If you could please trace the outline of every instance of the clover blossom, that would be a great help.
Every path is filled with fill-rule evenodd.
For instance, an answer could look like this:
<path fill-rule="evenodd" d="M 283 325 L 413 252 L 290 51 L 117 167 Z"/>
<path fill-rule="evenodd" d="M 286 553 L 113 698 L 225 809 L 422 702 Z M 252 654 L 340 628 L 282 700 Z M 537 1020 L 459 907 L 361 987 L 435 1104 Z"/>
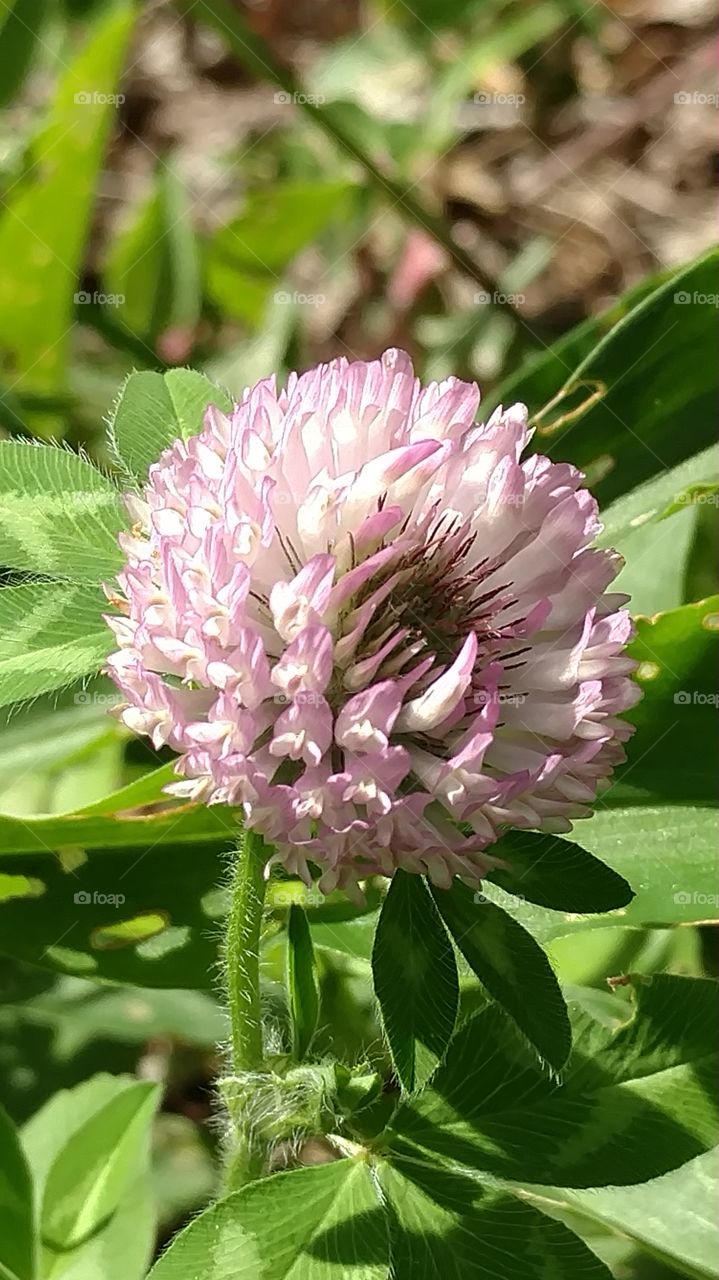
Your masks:
<path fill-rule="evenodd" d="M 229 416 L 210 406 L 200 434 L 174 443 L 151 469 L 143 497 L 128 497 L 135 528 L 120 537 L 127 565 L 119 576 L 123 615 L 107 617 L 119 644 L 107 667 L 128 701 L 119 714 L 130 728 L 180 752 L 175 795 L 241 807 L 245 823 L 274 846 L 274 858 L 307 881 L 316 866 L 323 891 L 404 867 L 446 887 L 455 875 L 477 882 L 497 863 L 490 848 L 507 826 L 563 832 L 590 807 L 620 761 L 631 727 L 618 717 L 639 698 L 624 649 L 633 631 L 624 596 L 605 593 L 622 562 L 615 553 L 590 546 L 600 527 L 595 503 L 575 467 L 535 454 L 520 460 L 531 434 L 523 404 L 496 410 L 484 425 L 475 425 L 479 388 L 455 378 L 421 387 L 407 355 L 392 349 L 371 363 L 336 360 L 290 379 L 283 391 L 267 378 L 246 391 Z"/>

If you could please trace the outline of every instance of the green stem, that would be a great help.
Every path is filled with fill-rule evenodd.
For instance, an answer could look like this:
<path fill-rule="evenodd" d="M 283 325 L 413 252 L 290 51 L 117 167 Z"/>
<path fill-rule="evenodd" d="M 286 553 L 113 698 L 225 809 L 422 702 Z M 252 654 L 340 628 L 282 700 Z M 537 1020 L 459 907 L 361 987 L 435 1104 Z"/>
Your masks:
<path fill-rule="evenodd" d="M 455 241 L 448 226 L 403 184 L 382 169 L 348 130 L 330 106 L 319 106 L 302 88 L 292 70 L 276 60 L 266 43 L 252 31 L 230 0 L 178 0 L 179 8 L 194 20 L 203 21 L 217 30 L 241 62 L 258 78 L 272 81 L 294 100 L 299 108 L 348 155 L 361 165 L 373 185 L 413 222 L 433 238 L 450 256 L 458 268 L 493 296 L 494 305 L 521 322 L 521 318 L 513 306 L 499 290 L 497 279 L 478 265 L 467 251 Z"/>
<path fill-rule="evenodd" d="M 233 1074 L 262 1071 L 264 1065 L 260 997 L 259 962 L 259 944 L 266 885 L 264 870 L 267 859 L 267 850 L 261 837 L 249 831 L 236 860 L 232 889 L 232 896 L 227 926 L 225 954 L 227 992 L 231 1025 Z"/>

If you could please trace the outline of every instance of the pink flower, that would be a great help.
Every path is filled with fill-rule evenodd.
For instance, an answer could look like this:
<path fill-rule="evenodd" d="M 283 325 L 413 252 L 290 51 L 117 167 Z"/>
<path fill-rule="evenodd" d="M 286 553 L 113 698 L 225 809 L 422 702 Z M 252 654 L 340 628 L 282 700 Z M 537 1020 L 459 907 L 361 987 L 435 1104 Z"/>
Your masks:
<path fill-rule="evenodd" d="M 617 717 L 639 698 L 623 651 L 632 630 L 625 597 L 604 593 L 619 568 L 617 555 L 590 547 L 599 527 L 596 504 L 574 467 L 536 455 L 519 461 L 529 436 L 524 405 L 495 411 L 485 425 L 475 425 L 479 389 L 454 378 L 421 389 L 406 354 L 389 350 L 378 362 L 348 363 L 344 358 L 297 376 L 279 393 L 272 378 L 251 387 L 229 417 L 210 406 L 200 435 L 170 447 L 151 469 L 143 500 L 127 499 L 137 525 L 120 540 L 128 562 L 118 581 L 127 603 L 124 617 L 108 618 L 119 643 L 108 669 L 128 700 L 120 715 L 130 727 L 182 752 L 176 768 L 186 779 L 170 788 L 182 796 L 243 807 L 245 821 L 276 847 L 275 858 L 307 880 L 314 863 L 325 891 L 401 867 L 448 885 L 454 875 L 477 881 L 497 862 L 487 851 L 507 825 L 566 832 L 607 783 L 632 729 Z"/>

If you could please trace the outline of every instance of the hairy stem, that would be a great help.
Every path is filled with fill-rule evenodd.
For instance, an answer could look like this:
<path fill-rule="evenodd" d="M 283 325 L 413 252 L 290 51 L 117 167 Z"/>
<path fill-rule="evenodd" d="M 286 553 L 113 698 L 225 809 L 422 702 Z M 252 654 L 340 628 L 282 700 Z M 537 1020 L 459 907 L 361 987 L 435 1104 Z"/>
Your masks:
<path fill-rule="evenodd" d="M 264 873 L 268 852 L 261 837 L 249 831 L 236 855 L 225 943 L 226 992 L 230 1017 L 232 1073 L 223 1090 L 233 1132 L 225 1173 L 226 1191 L 232 1191 L 261 1176 L 265 1169 L 266 1146 L 253 1115 L 252 1100 L 259 1078 L 265 1070 L 261 1015 L 259 963 L 259 947 L 266 883 Z"/>
<path fill-rule="evenodd" d="M 231 1027 L 232 1063 L 234 1075 L 262 1071 L 264 1064 L 260 1000 L 259 961 L 259 944 L 266 885 L 264 870 L 267 859 L 267 850 L 261 837 L 248 831 L 235 863 L 230 910 L 228 918 L 225 949 L 226 981 Z"/>

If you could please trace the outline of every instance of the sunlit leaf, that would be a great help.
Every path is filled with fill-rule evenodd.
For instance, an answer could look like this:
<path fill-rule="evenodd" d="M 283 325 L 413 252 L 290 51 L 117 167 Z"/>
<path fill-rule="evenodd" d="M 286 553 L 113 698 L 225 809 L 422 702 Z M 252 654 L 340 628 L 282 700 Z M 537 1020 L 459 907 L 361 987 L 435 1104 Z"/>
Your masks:
<path fill-rule="evenodd" d="M 61 77 L 47 122 L 35 140 L 33 152 L 35 162 L 30 181 L 13 191 L 0 222 L 0 344 L 8 354 L 10 373 L 23 380 L 24 391 L 48 392 L 62 388 L 78 288 L 78 280 L 95 196 L 98 172 L 115 109 L 114 94 L 136 12 L 131 0 L 115 0 L 90 28 L 84 45 Z"/>
<path fill-rule="evenodd" d="M 34 1280 L 36 1245 L 34 1217 L 33 1188 L 29 1169 L 13 1123 L 0 1105 L 0 1235 L 0 1275 L 5 1280 Z"/>
<path fill-rule="evenodd" d="M 634 978 L 635 1004 L 626 1007 L 626 1019 L 619 1031 L 581 1011 L 574 1011 L 574 1047 L 561 1084 L 534 1065 L 497 1007 L 488 1007 L 460 1029 L 452 1042 L 447 1059 L 423 1093 L 404 1102 L 392 1123 L 393 1143 L 399 1151 L 427 1159 L 437 1158 L 500 1178 L 570 1187 L 634 1184 L 662 1174 L 709 1149 L 719 1137 L 719 1114 L 713 1086 L 719 1050 L 716 1035 L 718 985 L 712 981 L 660 975 L 650 979 Z"/>
<path fill-rule="evenodd" d="M 86 460 L 69 451 L 48 445 L 38 446 L 16 441 L 2 441 L 0 445 L 0 563 L 11 569 L 35 572 L 66 580 L 98 582 L 111 579 L 121 566 L 123 558 L 117 542 L 117 533 L 130 523 L 122 507 L 118 490 L 110 480 Z"/>
<path fill-rule="evenodd" d="M 133 477 L 144 482 L 149 466 L 157 460 L 164 449 L 180 438 L 185 439 L 201 430 L 204 411 L 211 404 L 226 410 L 231 407 L 230 399 L 225 391 L 194 370 L 186 369 L 173 369 L 164 374 L 147 371 L 131 374 L 122 388 L 111 418 L 109 430 L 110 443 L 119 460 Z"/>
<path fill-rule="evenodd" d="M 391 1213 L 391 1247 L 396 1274 L 419 1280 L 488 1280 L 578 1280 L 609 1280 L 610 1273 L 578 1237 L 556 1222 L 502 1190 L 490 1188 L 457 1172 L 400 1157 L 380 1165 L 379 1179 Z"/>
<path fill-rule="evenodd" d="M 506 381 L 492 397 L 492 403 L 524 401 L 535 416 L 554 400 L 552 407 L 541 413 L 532 447 L 557 459 L 566 459 L 589 471 L 592 486 L 604 502 L 611 501 L 713 442 L 712 428 L 717 378 L 713 297 L 719 251 L 713 250 L 672 275 L 640 287 L 614 305 L 606 315 L 585 323 Z"/>
<path fill-rule="evenodd" d="M 108 655 L 115 647 L 115 638 L 102 617 L 106 602 L 100 590 L 93 587 L 45 582 L 0 588 L 0 707 L 59 688 L 84 676 L 97 672 Z"/>
<path fill-rule="evenodd" d="M 159 1101 L 159 1089 L 155 1085 L 137 1082 L 115 1096 L 76 1130 L 59 1152 L 48 1171 L 44 1189 L 41 1220 L 42 1237 L 54 1248 L 66 1250 L 76 1247 L 94 1234 L 116 1209 L 147 1147 L 150 1123 Z"/>
<path fill-rule="evenodd" d="M 264 1280 L 360 1280 L 387 1280 L 389 1260 L 387 1228 L 368 1166 L 363 1160 L 338 1160 L 322 1166 L 295 1170 L 252 1184 L 206 1210 L 177 1237 L 151 1272 L 151 1280 L 185 1280 L 192 1275 L 208 1280 L 257 1280 L 259 1266 Z"/>

